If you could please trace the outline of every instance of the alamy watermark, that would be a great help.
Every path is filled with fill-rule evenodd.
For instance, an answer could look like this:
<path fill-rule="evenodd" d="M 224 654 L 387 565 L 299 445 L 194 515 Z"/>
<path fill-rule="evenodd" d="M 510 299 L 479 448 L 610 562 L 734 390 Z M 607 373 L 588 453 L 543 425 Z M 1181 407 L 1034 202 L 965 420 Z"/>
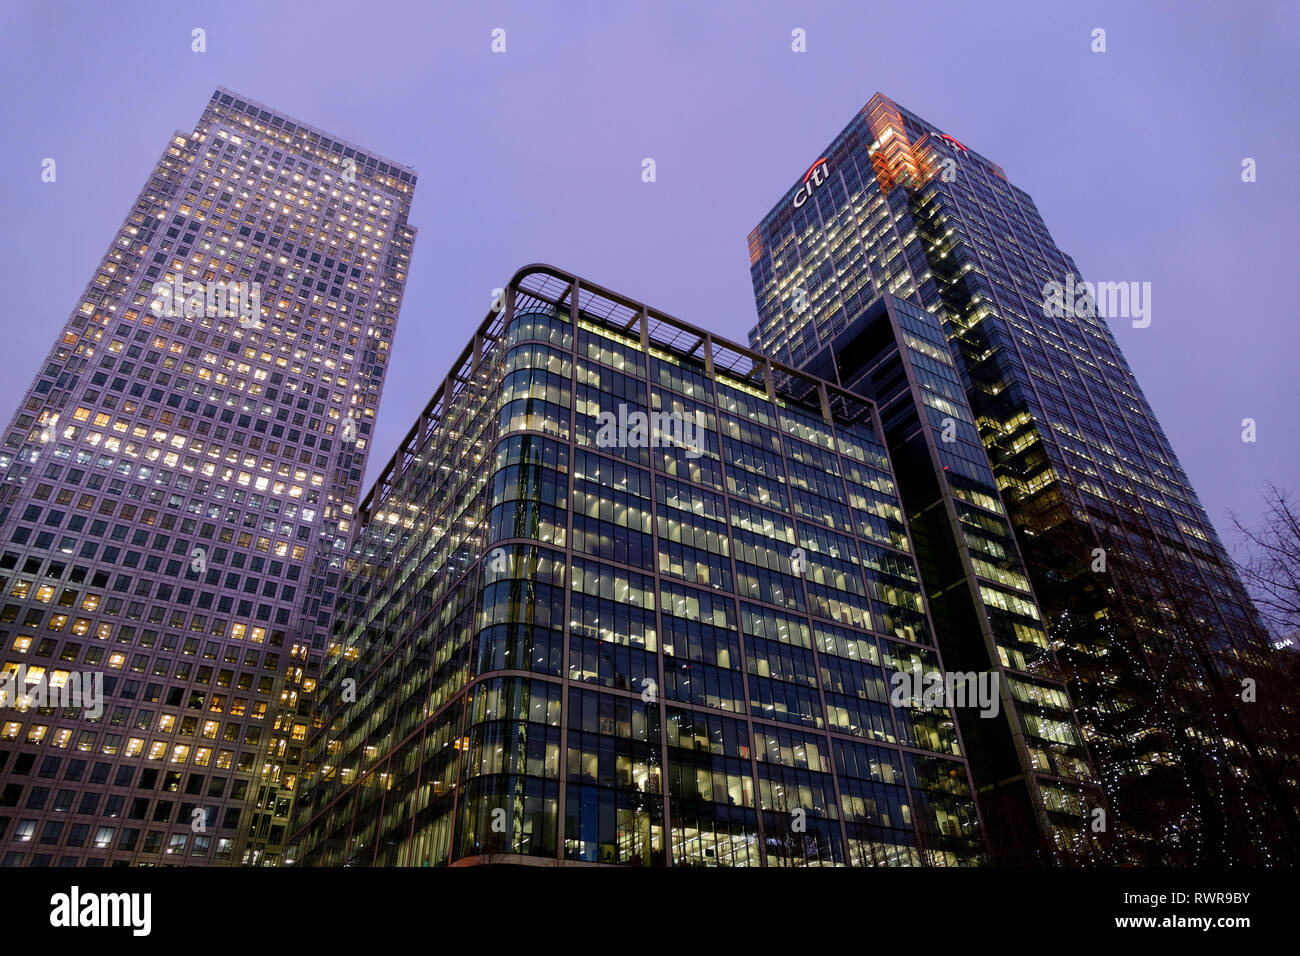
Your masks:
<path fill-rule="evenodd" d="M 1130 318 L 1134 328 L 1145 328 L 1151 324 L 1151 282 L 1077 282 L 1072 273 L 1066 273 L 1064 282 L 1050 281 L 1043 286 L 1043 312 L 1046 317 L 1071 318 Z"/>
<path fill-rule="evenodd" d="M 0 678 L 0 706 L 17 708 L 20 697 L 30 697 L 29 707 L 84 707 L 90 719 L 98 719 L 103 713 L 103 672 L 56 672 L 66 675 L 66 679 L 57 684 L 51 682 L 48 670 L 32 677 L 26 665 L 21 665 L 14 671 L 6 671 Z"/>
<path fill-rule="evenodd" d="M 998 684 L 998 673 L 994 671 L 971 672 L 949 671 L 945 673 L 935 670 L 923 671 L 918 663 L 914 663 L 912 670 L 895 672 L 891 678 L 891 704 L 895 707 L 911 706 L 929 708 L 945 707 L 949 708 L 968 707 L 978 708 L 981 718 L 997 717 L 1000 707 Z"/>
<path fill-rule="evenodd" d="M 49 920 L 51 926 L 57 928 L 129 928 L 135 937 L 150 936 L 152 896 L 149 892 L 118 893 L 100 892 L 83 892 L 74 884 L 67 893 L 55 893 L 50 899 L 51 910 Z"/>
<path fill-rule="evenodd" d="M 153 286 L 153 294 L 158 297 L 154 304 L 154 314 L 160 317 L 203 317 L 218 318 L 237 317 L 241 326 L 245 328 L 256 327 L 260 322 L 261 286 L 259 282 L 185 282 L 178 275 L 171 284 L 162 280 Z"/>
<path fill-rule="evenodd" d="M 599 429 L 596 438 L 597 447 L 644 448 L 674 447 L 685 448 L 686 458 L 695 459 L 701 457 L 704 451 L 705 413 L 697 409 L 692 417 L 674 412 L 659 412 L 647 413 L 639 410 L 629 411 L 627 405 L 620 403 L 617 412 L 603 411 L 598 414 Z"/>

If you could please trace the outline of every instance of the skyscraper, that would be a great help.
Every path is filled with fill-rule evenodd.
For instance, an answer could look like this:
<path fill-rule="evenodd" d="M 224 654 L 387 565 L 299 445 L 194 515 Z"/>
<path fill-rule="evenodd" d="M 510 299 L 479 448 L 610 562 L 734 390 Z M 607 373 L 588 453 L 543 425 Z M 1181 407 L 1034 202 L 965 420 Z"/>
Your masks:
<path fill-rule="evenodd" d="M 900 688 L 899 674 L 956 680 L 936 646 L 874 404 L 555 267 L 535 265 L 519 270 L 362 503 L 340 587 L 290 855 L 308 865 L 620 864 L 694 866 L 965 865 L 983 858 L 982 833 L 954 708 L 980 708 L 997 721 L 998 692 L 947 704 Z"/>
<path fill-rule="evenodd" d="M 407 223 L 415 172 L 224 89 L 216 90 L 194 129 L 171 138 L 4 434 L 0 457 L 0 775 L 0 860 L 5 865 L 275 863 L 278 859 L 297 783 L 319 661 L 378 406 L 415 235 Z"/>
<path fill-rule="evenodd" d="M 868 335 L 873 310 L 927 315 L 941 327 L 974 429 L 955 410 L 928 413 L 931 448 L 956 450 L 977 433 L 999 492 L 1102 784 L 1109 818 L 1097 817 L 1117 859 L 1147 863 L 1272 862 L 1295 855 L 1295 797 L 1279 767 L 1286 754 L 1249 687 L 1268 682 L 1273 703 L 1292 691 L 1276 689 L 1265 635 L 1219 539 L 1103 318 L 1150 323 L 1150 289 L 1125 279 L 1086 287 L 1074 262 L 1055 245 L 1030 197 L 1010 183 L 1000 168 L 963 143 L 877 93 L 748 237 L 758 318 L 749 343 L 766 354 L 879 398 L 892 385 L 870 378 L 882 343 Z M 901 483 L 902 499 L 914 523 L 932 502 Z M 933 602 L 950 581 L 928 578 L 922 560 L 923 582 Z M 973 634 L 942 633 L 939 647 L 973 639 Z"/>
<path fill-rule="evenodd" d="M 1091 834 L 1089 814 L 1103 807 L 1084 739 L 1057 659 L 1048 642 L 1044 618 L 1030 582 L 938 318 L 911 302 L 885 294 L 872 301 L 807 367 L 826 365 L 831 377 L 842 376 L 842 385 L 879 403 L 884 438 L 894 466 L 941 652 L 949 666 L 964 672 L 996 672 L 1004 692 L 1002 719 L 989 722 L 968 709 L 957 710 L 994 861 L 1014 864 L 1085 863 L 1098 857 L 1099 843 Z"/>

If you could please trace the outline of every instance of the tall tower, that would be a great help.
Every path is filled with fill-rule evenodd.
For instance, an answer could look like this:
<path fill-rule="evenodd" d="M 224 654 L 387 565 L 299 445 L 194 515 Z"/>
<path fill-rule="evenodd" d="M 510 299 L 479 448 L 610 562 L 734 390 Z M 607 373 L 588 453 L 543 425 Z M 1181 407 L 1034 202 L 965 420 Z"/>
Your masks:
<path fill-rule="evenodd" d="M 0 855 L 5 865 L 277 863 L 297 784 L 302 747 L 346 536 L 353 520 L 415 235 L 407 220 L 416 172 L 220 88 L 191 132 L 177 132 L 167 145 L 2 437 L 0 468 Z"/>
<path fill-rule="evenodd" d="M 749 235 L 752 277 L 759 317 L 749 343 L 766 354 L 882 399 L 867 375 L 881 354 L 865 332 L 883 297 L 915 306 L 938 321 L 1003 502 L 1100 777 L 1111 817 L 1105 824 L 1118 859 L 1145 863 L 1270 862 L 1295 855 L 1294 795 L 1285 791 L 1279 763 L 1286 748 L 1270 737 L 1270 708 L 1294 693 L 1278 687 L 1264 633 L 1227 555 L 1103 317 L 1149 323 L 1150 293 L 1129 282 L 1085 286 L 1073 261 L 1055 245 L 1030 197 L 1009 182 L 1001 169 L 969 147 L 877 93 Z M 1269 685 L 1270 705 L 1241 699 L 1251 681 Z M 927 424 L 938 433 L 946 416 L 936 413 Z M 930 594 L 947 582 L 926 581 Z"/>

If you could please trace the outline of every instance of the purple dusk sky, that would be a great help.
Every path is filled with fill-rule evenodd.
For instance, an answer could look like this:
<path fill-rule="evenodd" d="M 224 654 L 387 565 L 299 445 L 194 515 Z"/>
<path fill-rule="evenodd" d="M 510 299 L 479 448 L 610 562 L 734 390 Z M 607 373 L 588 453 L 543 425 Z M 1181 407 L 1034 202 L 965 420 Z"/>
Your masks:
<path fill-rule="evenodd" d="M 420 171 L 411 220 L 419 232 L 366 482 L 386 461 L 507 279 L 525 262 L 547 261 L 742 343 L 754 319 L 746 235 L 873 93 L 880 90 L 988 157 L 1034 197 L 1050 230 L 1089 280 L 1150 281 L 1153 323 L 1143 330 L 1115 323 L 1120 344 L 1226 544 L 1234 543 L 1227 508 L 1256 521 L 1266 479 L 1297 491 L 1297 312 L 1288 292 L 1296 273 L 1300 3 L 1239 0 L 1231 4 L 981 2 L 369 3 L 6 3 L 0 15 L 5 147 L 1 154 L 0 278 L 8 291 L 0 410 L 7 421 L 173 130 L 190 130 L 216 85 L 228 88 Z M 207 53 L 190 52 L 193 27 L 207 29 Z M 1258 182 L 1241 182 L 1242 158 L 1257 160 Z M 657 183 L 641 182 L 642 157 L 656 159 Z M 40 181 L 44 157 L 57 160 L 57 183 Z M 1258 421 L 1258 443 L 1240 440 L 1245 417 Z M 505 29 L 507 53 L 490 52 L 490 32 Z M 1107 30 L 1107 53 L 1091 52 L 1091 31 Z M 807 53 L 791 52 L 791 30 L 806 30 Z"/>

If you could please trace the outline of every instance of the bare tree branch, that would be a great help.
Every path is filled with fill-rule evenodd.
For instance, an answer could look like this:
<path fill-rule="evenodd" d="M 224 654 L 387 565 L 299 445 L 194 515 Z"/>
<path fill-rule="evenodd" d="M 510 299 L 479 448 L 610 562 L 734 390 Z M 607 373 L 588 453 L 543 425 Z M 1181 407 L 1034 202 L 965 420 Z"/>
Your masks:
<path fill-rule="evenodd" d="M 1243 541 L 1245 554 L 1237 560 L 1243 580 L 1254 594 L 1258 608 L 1268 624 L 1280 636 L 1300 629 L 1300 509 L 1294 494 L 1270 482 L 1264 495 L 1266 508 L 1259 528 L 1249 527 L 1236 513 L 1228 512 Z"/>

